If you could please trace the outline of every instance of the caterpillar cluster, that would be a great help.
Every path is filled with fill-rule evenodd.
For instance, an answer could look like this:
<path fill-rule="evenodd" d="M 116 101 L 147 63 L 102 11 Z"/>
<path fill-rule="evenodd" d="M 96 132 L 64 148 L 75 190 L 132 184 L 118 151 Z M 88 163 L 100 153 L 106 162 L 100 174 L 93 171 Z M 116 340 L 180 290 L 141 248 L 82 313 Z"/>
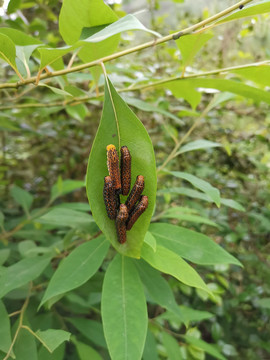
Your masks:
<path fill-rule="evenodd" d="M 121 155 L 121 165 L 119 169 L 119 159 L 117 151 L 114 145 L 111 144 L 106 147 L 107 153 L 107 164 L 109 175 L 104 178 L 104 184 L 103 193 L 104 201 L 108 217 L 112 220 L 115 220 L 117 236 L 118 236 L 118 241 L 122 244 L 126 242 L 126 231 L 131 229 L 139 217 L 148 207 L 148 197 L 142 194 L 144 187 L 144 178 L 142 175 L 138 175 L 134 185 L 130 192 L 131 180 L 131 156 L 127 146 L 122 146 L 120 151 Z M 120 194 L 128 197 L 125 204 L 120 204 Z"/>

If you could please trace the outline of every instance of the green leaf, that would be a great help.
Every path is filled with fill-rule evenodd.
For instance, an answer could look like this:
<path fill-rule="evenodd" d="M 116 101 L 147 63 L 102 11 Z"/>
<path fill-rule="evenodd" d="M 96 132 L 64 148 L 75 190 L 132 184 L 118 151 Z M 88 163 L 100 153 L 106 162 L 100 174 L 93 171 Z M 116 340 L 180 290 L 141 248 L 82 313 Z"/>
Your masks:
<path fill-rule="evenodd" d="M 185 66 L 192 63 L 193 59 L 196 54 L 213 36 L 213 34 L 209 33 L 197 33 L 193 34 L 192 34 L 182 37 L 181 36 L 179 40 L 176 40 L 176 43 L 181 53 L 183 65 Z"/>
<path fill-rule="evenodd" d="M 150 229 L 149 230 L 156 239 L 157 243 L 167 248 L 188 260 L 198 264 L 204 265 L 225 264 L 233 264 L 242 266 L 238 260 L 227 252 L 220 246 L 207 236 L 203 234 L 181 227 L 175 225 L 162 223 L 155 223 L 150 225 Z"/>
<path fill-rule="evenodd" d="M 186 324 L 190 322 L 199 322 L 203 320 L 209 319 L 214 317 L 215 315 L 210 313 L 206 311 L 201 311 L 193 309 L 189 307 L 183 306 L 179 306 L 180 311 L 181 315 L 170 312 L 167 311 L 158 317 L 169 321 L 174 321 L 176 316 L 180 321 Z"/>
<path fill-rule="evenodd" d="M 221 198 L 221 204 L 234 209 L 240 211 L 244 212 L 246 211 L 244 207 L 239 203 L 236 201 L 232 199 L 229 199 Z"/>
<path fill-rule="evenodd" d="M 214 345 L 209 344 L 202 340 L 189 335 L 184 335 L 183 337 L 188 343 L 197 347 L 198 347 L 203 350 L 207 353 L 214 357 L 214 358 L 222 360 L 226 360 L 226 358 L 218 351 Z"/>
<path fill-rule="evenodd" d="M 187 152 L 202 149 L 206 149 L 216 147 L 220 147 L 221 145 L 221 144 L 214 142 L 202 139 L 200 139 L 188 143 L 185 145 L 183 145 L 177 153 L 176 155 L 178 155 Z"/>
<path fill-rule="evenodd" d="M 143 360 L 158 360 L 157 343 L 154 336 L 152 332 L 148 329 L 146 339 L 143 355 Z"/>
<path fill-rule="evenodd" d="M 106 24 L 112 23 L 118 19 L 116 15 L 111 8 L 107 5 L 101 0 L 91 0 L 91 3 L 87 0 L 82 0 L 78 2 L 74 2 L 73 0 L 65 0 L 62 5 L 62 6 L 59 18 L 59 27 L 60 33 L 64 40 L 68 44 L 73 44 L 80 39 L 80 36 L 83 28 L 88 27 L 93 27 Z"/>
<path fill-rule="evenodd" d="M 154 105 L 148 102 L 135 98 L 131 97 L 123 96 L 123 98 L 126 102 L 126 103 L 143 111 L 154 113 L 159 113 L 167 117 L 177 121 L 178 123 L 181 121 L 178 117 L 156 105 Z"/>
<path fill-rule="evenodd" d="M 217 24 L 221 24 L 225 23 L 229 21 L 235 20 L 246 17 L 251 16 L 257 15 L 265 13 L 270 12 L 270 4 L 269 0 L 264 0 L 266 1 L 260 1 L 259 3 L 255 4 L 249 4 L 247 5 L 242 9 L 237 10 L 233 13 L 223 18 L 217 22 L 215 23 Z"/>
<path fill-rule="evenodd" d="M 145 236 L 144 242 L 148 244 L 153 250 L 154 251 L 156 251 L 156 240 L 152 234 L 148 231 Z"/>
<path fill-rule="evenodd" d="M 16 50 L 15 45 L 11 39 L 7 36 L 1 33 L 0 34 L 0 58 L 1 58 L 10 65 L 13 69 L 17 69 L 16 61 L 15 60 L 16 54 Z"/>
<path fill-rule="evenodd" d="M 175 338 L 166 332 L 163 332 L 162 335 L 163 343 L 166 350 L 168 359 L 171 360 L 181 360 L 182 358 L 180 351 L 179 345 Z"/>
<path fill-rule="evenodd" d="M 16 357 L 16 360 L 38 360 L 36 341 L 34 336 L 27 330 L 23 328 L 20 330 L 14 346 L 14 353 Z M 16 329 L 18 325 L 17 321 L 15 324 Z M 24 320 L 24 325 L 25 323 L 25 318 Z"/>
<path fill-rule="evenodd" d="M 145 262 L 141 260 L 135 262 L 138 269 L 141 279 L 143 283 L 146 288 L 147 293 L 149 294 L 151 299 L 155 301 L 155 302 L 168 310 L 180 315 L 179 308 L 175 300 L 173 292 L 168 283 L 161 275 L 161 274 L 150 266 Z"/>
<path fill-rule="evenodd" d="M 2 351 L 5 353 L 7 353 L 10 347 L 11 343 L 10 321 L 8 314 L 2 301 L 0 299 L 0 317 L 1 321 L 0 332 L 0 351 Z"/>
<path fill-rule="evenodd" d="M 10 28 L 1 27 L 3 28 L 0 28 L 0 33 L 5 35 L 9 37 L 13 42 L 14 44 L 19 46 L 26 47 L 30 45 L 44 45 L 37 37 L 33 37 L 23 32 L 16 29 Z"/>
<path fill-rule="evenodd" d="M 102 358 L 97 351 L 90 346 L 77 340 L 76 340 L 73 336 L 72 341 L 74 344 L 78 353 L 79 357 L 80 360 L 84 360 L 88 359 L 95 360 L 102 360 Z"/>
<path fill-rule="evenodd" d="M 38 50 L 40 54 L 40 65 L 39 70 L 43 69 L 47 66 L 52 64 L 57 60 L 61 58 L 65 55 L 72 51 L 77 47 L 74 46 L 63 46 L 65 47 L 55 48 L 49 48 L 43 47 L 38 49 Z"/>
<path fill-rule="evenodd" d="M 81 188 L 85 186 L 85 184 L 83 181 L 73 180 L 62 180 L 61 176 L 60 178 L 59 176 L 57 183 L 52 186 L 51 191 L 51 201 L 52 201 L 59 197 L 69 193 L 73 191 Z"/>
<path fill-rule="evenodd" d="M 1 275 L 0 282 L 0 299 L 4 296 L 9 292 L 14 289 L 18 288 L 37 278 L 44 270 L 50 262 L 52 256 L 44 255 L 42 256 L 38 256 L 24 259 L 4 269 Z"/>
<path fill-rule="evenodd" d="M 107 348 L 103 331 L 103 328 L 101 323 L 93 320 L 82 318 L 68 318 L 67 321 L 68 321 L 83 335 L 88 339 L 95 344 L 104 348 Z"/>
<path fill-rule="evenodd" d="M 261 65 L 247 67 L 240 69 L 238 69 L 232 70 L 232 72 L 252 81 L 256 83 L 261 84 L 265 86 L 268 86 L 270 82 L 270 64 L 259 64 Z"/>
<path fill-rule="evenodd" d="M 188 222 L 201 223 L 216 227 L 219 227 L 216 223 L 212 221 L 207 218 L 192 214 L 184 213 L 180 211 L 179 211 L 177 207 L 174 207 L 170 208 L 159 217 L 162 218 L 177 219 L 179 220 Z"/>
<path fill-rule="evenodd" d="M 270 309 L 270 298 L 263 298 L 256 300 L 256 305 L 262 308 Z"/>
<path fill-rule="evenodd" d="M 13 13 L 18 9 L 19 9 L 21 4 L 21 0 L 10 0 L 8 4 L 7 13 L 9 14 Z"/>
<path fill-rule="evenodd" d="M 1 249 L 0 252 L 0 265 L 3 265 L 8 258 L 10 254 L 10 251 L 12 250 L 8 249 Z"/>
<path fill-rule="evenodd" d="M 173 276 L 180 281 L 189 286 L 201 289 L 211 294 L 211 292 L 207 286 L 196 271 L 179 256 L 175 253 L 159 245 L 158 244 L 156 252 L 153 252 L 151 248 L 145 243 L 142 249 L 142 257 L 152 266 L 160 271 Z"/>
<path fill-rule="evenodd" d="M 99 237 L 81 245 L 71 252 L 71 254 L 61 262 L 51 279 L 41 302 L 40 307 L 47 301 L 55 296 L 64 294 L 80 286 L 90 279 L 96 272 L 102 263 L 107 253 L 109 246 L 109 244 L 103 236 L 99 236 Z"/>
<path fill-rule="evenodd" d="M 72 96 L 72 95 L 66 91 L 52 86 L 50 86 L 44 83 L 40 82 L 39 81 L 38 86 L 45 87 L 49 89 L 53 92 L 58 95 L 65 96 L 73 97 Z"/>
<path fill-rule="evenodd" d="M 104 280 L 103 285 L 101 308 L 102 318 L 105 336 L 109 351 L 112 360 L 140 360 L 142 355 L 145 341 L 148 321 L 146 303 L 141 282 L 135 266 L 129 258 L 117 254 L 107 269 Z"/>
<path fill-rule="evenodd" d="M 169 83 L 165 83 L 166 88 L 170 89 L 176 97 L 182 97 L 190 102 L 187 98 L 192 95 L 196 88 L 216 89 L 224 92 L 230 92 L 241 96 L 245 98 L 249 98 L 253 99 L 256 103 L 260 103 L 262 101 L 267 102 L 265 103 L 270 104 L 270 93 L 264 90 L 254 87 L 245 84 L 239 81 L 230 80 L 226 79 L 208 79 L 204 78 L 196 79 L 183 79 L 179 78 L 179 80 L 170 81 Z M 183 89 L 187 91 L 191 91 L 191 94 L 184 94 Z M 198 102 L 193 102 L 192 104 L 197 106 Z"/>
<path fill-rule="evenodd" d="M 97 32 L 91 36 L 85 39 L 79 41 L 79 43 L 84 42 L 98 42 L 103 41 L 108 38 L 112 36 L 120 33 L 125 31 L 134 30 L 140 30 L 148 32 L 156 36 L 156 37 L 160 37 L 162 36 L 158 33 L 154 31 L 148 29 L 133 15 L 129 14 L 107 26 L 103 29 Z"/>
<path fill-rule="evenodd" d="M 108 25 L 118 20 L 118 18 L 112 9 L 101 0 L 91 0 L 91 3 L 87 0 L 82 0 L 78 2 L 74 2 L 74 0 L 64 0 L 59 17 L 59 31 L 66 43 L 69 45 L 75 44 L 80 38 L 83 28 L 98 28 L 95 32 L 99 30 L 101 25 Z M 114 52 L 118 45 L 120 37 L 119 35 L 115 35 L 97 44 L 95 43 L 91 43 L 85 44 L 78 54 L 83 62 L 89 62 L 108 55 Z M 96 81 L 100 73 L 100 68 L 92 68 Z"/>
<path fill-rule="evenodd" d="M 38 360 L 63 360 L 65 351 L 65 345 L 64 343 L 58 347 L 52 354 L 43 346 L 41 346 L 38 352 Z"/>
<path fill-rule="evenodd" d="M 42 224 L 46 224 L 63 227 L 82 228 L 86 229 L 94 222 L 93 217 L 88 214 L 80 212 L 82 211 L 77 211 L 70 209 L 59 207 L 54 208 L 44 215 L 37 219 L 38 222 Z"/>
<path fill-rule="evenodd" d="M 156 191 L 156 173 L 155 160 L 153 148 L 150 138 L 141 122 L 125 103 L 117 93 L 110 82 L 110 90 L 105 85 L 105 101 L 101 121 L 91 151 L 88 164 L 86 186 L 89 201 L 93 216 L 99 227 L 117 250 L 121 253 L 128 256 L 139 258 L 142 244 L 150 222 L 155 203 Z M 132 187 L 138 175 L 143 175 L 145 179 L 145 184 L 144 195 L 148 195 L 149 205 L 147 209 L 127 234 L 127 240 L 125 244 L 120 244 L 118 241 L 115 226 L 115 222 L 109 219 L 107 215 L 103 197 L 103 178 L 108 175 L 106 155 L 106 146 L 110 144 L 114 144 L 119 152 L 120 147 L 124 145 L 128 147 L 132 158 L 131 175 L 131 182 Z"/>
<path fill-rule="evenodd" d="M 220 195 L 219 190 L 211 185 L 207 182 L 193 175 L 186 173 L 177 171 L 173 171 L 169 173 L 176 177 L 183 179 L 189 182 L 195 187 L 202 191 L 212 199 L 219 208 L 220 205 Z"/>
<path fill-rule="evenodd" d="M 71 333 L 65 331 L 63 330 L 50 329 L 43 331 L 39 330 L 35 333 L 37 337 L 38 337 L 40 341 L 47 349 L 49 351 L 52 353 L 55 349 L 59 347 L 63 342 L 71 340 L 70 339 Z"/>
<path fill-rule="evenodd" d="M 28 213 L 33 201 L 33 197 L 30 193 L 23 189 L 19 187 L 14 185 L 11 189 L 10 192 L 14 200 L 20 205 L 21 205 L 25 212 Z"/>
<path fill-rule="evenodd" d="M 81 122 L 83 122 L 87 114 L 88 110 L 85 104 L 76 104 L 78 105 L 66 106 L 65 109 L 66 111 L 69 116 L 72 117 L 77 120 Z"/>
<path fill-rule="evenodd" d="M 181 80 L 181 84 L 180 81 L 176 80 L 177 81 L 170 81 L 161 86 L 165 87 L 164 86 L 171 91 L 173 95 L 177 98 L 182 98 L 186 100 L 191 106 L 194 110 L 200 102 L 201 100 L 201 95 L 195 88 L 195 87 L 192 82 L 186 82 Z"/>

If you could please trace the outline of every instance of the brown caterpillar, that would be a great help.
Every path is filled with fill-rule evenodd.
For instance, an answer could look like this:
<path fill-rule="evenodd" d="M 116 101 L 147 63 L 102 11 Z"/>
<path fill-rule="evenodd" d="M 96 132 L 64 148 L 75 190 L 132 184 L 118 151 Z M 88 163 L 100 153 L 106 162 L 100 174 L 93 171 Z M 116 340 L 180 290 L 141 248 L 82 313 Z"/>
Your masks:
<path fill-rule="evenodd" d="M 118 239 L 118 241 L 122 244 L 126 242 L 126 222 L 128 218 L 128 211 L 126 205 L 122 204 L 120 204 L 120 206 L 118 214 L 116 218 L 116 228 Z"/>
<path fill-rule="evenodd" d="M 121 181 L 122 193 L 125 197 L 126 196 L 129 194 L 131 181 L 131 156 L 127 146 L 122 146 L 121 149 Z"/>
<path fill-rule="evenodd" d="M 104 201 L 106 208 L 107 214 L 110 219 L 115 219 L 117 215 L 117 207 L 116 196 L 113 182 L 110 176 L 106 176 L 104 179 L 104 184 L 103 193 Z"/>
<path fill-rule="evenodd" d="M 121 193 L 121 182 L 119 164 L 119 160 L 118 155 L 116 149 L 114 145 L 111 144 L 107 146 L 107 165 L 109 174 L 112 180 L 114 185 L 115 191 L 117 194 Z"/>
<path fill-rule="evenodd" d="M 136 179 L 136 181 L 125 203 L 125 204 L 127 207 L 129 213 L 133 208 L 137 202 L 140 198 L 140 196 L 142 193 L 144 189 L 144 178 L 142 175 L 138 175 Z"/>
<path fill-rule="evenodd" d="M 142 195 L 140 200 L 139 202 L 134 209 L 130 214 L 127 223 L 126 228 L 127 230 L 131 230 L 132 227 L 142 213 L 147 209 L 148 205 L 148 196 L 146 196 Z"/>

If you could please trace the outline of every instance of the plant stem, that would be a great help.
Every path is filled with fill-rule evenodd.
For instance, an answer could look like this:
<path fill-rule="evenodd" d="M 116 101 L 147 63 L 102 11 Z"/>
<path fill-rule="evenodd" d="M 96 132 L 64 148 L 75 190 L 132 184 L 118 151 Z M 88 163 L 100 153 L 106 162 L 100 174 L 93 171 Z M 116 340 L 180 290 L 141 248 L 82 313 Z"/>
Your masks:
<path fill-rule="evenodd" d="M 176 40 L 183 36 L 190 34 L 199 29 L 202 28 L 227 15 L 241 6 L 247 4 L 253 0 L 242 0 L 234 5 L 204 20 L 185 29 L 163 37 L 142 44 L 110 55 L 90 62 L 61 70 L 55 71 L 53 72 L 35 76 L 24 80 L 21 80 L 15 83 L 8 83 L 0 84 L 0 89 L 9 88 L 18 88 L 27 84 L 34 83 L 36 85 L 37 81 L 53 77 L 60 76 L 70 73 L 79 71 L 113 60 L 132 53 L 137 52 L 150 47 L 172 40 Z"/>
<path fill-rule="evenodd" d="M 220 74 L 240 69 L 244 69 L 250 67 L 254 67 L 266 65 L 270 65 L 270 60 L 260 62 L 247 64 L 234 66 L 220 69 L 216 69 L 211 71 L 194 74 L 190 74 L 183 77 L 181 75 L 160 80 L 150 83 L 116 90 L 118 93 L 122 93 L 132 91 L 138 91 L 147 89 L 167 83 L 173 81 L 177 80 L 179 81 L 187 79 L 195 78 L 212 75 Z M 104 92 L 100 92 L 98 98 L 97 95 L 93 96 L 75 97 L 69 100 L 58 101 L 53 103 L 39 103 L 17 104 L 19 105 L 13 104 L 4 106 L 0 106 L 0 110 L 8 110 L 16 108 L 20 109 L 27 108 L 59 107 L 63 107 L 68 105 L 73 106 L 71 105 L 77 104 L 84 103 L 90 100 L 97 99 L 104 96 Z"/>
<path fill-rule="evenodd" d="M 190 128 L 185 134 L 177 143 L 172 151 L 164 162 L 159 168 L 158 166 L 157 172 L 159 172 L 163 170 L 167 165 L 175 156 L 176 155 L 178 150 L 198 125 L 203 118 L 204 118 L 211 108 L 212 107 L 212 103 L 214 99 L 212 99 L 204 110 L 201 114 L 196 120 Z"/>

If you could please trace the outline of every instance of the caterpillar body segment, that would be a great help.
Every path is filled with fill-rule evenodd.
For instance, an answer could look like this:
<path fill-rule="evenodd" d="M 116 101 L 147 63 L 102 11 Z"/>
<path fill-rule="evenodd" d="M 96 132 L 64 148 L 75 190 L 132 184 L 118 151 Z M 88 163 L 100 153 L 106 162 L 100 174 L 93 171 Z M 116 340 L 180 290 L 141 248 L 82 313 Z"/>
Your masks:
<path fill-rule="evenodd" d="M 139 202 L 131 212 L 127 220 L 126 229 L 130 231 L 134 224 L 142 213 L 147 209 L 148 205 L 148 196 L 143 195 L 140 200 Z"/>
<path fill-rule="evenodd" d="M 115 190 L 116 193 L 120 194 L 121 192 L 121 181 L 119 165 L 119 159 L 115 145 L 109 144 L 106 149 L 107 151 L 107 165 L 109 174 L 113 182 Z"/>
<path fill-rule="evenodd" d="M 128 211 L 126 205 L 122 204 L 120 204 L 119 212 L 118 213 L 116 219 L 116 228 L 118 239 L 118 241 L 122 244 L 126 242 L 126 222 L 128 218 Z"/>
<path fill-rule="evenodd" d="M 112 220 L 114 220 L 116 218 L 117 214 L 117 207 L 116 196 L 113 182 L 110 176 L 106 176 L 104 179 L 103 196 L 106 209 L 108 217 Z"/>
<path fill-rule="evenodd" d="M 126 196 L 129 194 L 131 181 L 131 156 L 127 146 L 122 146 L 121 149 L 121 181 L 122 195 Z"/>
<path fill-rule="evenodd" d="M 132 211 L 136 204 L 139 200 L 142 193 L 144 189 L 144 178 L 142 175 L 138 175 L 136 179 L 136 181 L 125 203 L 125 204 L 127 207 L 129 213 Z"/>

